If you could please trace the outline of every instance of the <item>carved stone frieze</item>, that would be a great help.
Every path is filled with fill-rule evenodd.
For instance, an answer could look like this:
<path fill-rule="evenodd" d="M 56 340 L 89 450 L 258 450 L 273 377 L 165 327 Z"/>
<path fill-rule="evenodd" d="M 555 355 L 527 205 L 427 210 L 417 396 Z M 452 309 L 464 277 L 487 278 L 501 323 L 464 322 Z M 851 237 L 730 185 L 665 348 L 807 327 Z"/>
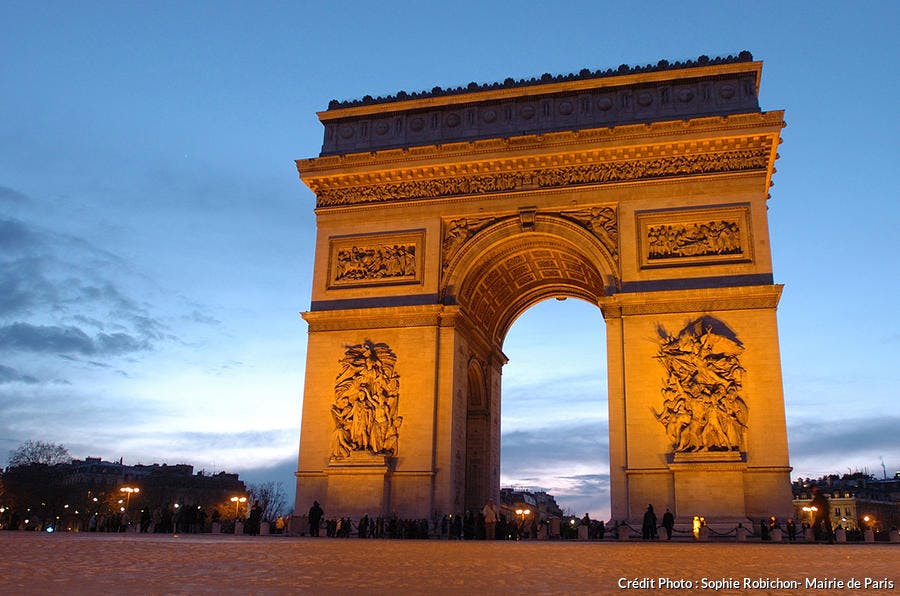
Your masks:
<path fill-rule="evenodd" d="M 329 270 L 329 288 L 352 287 L 363 285 L 376 285 L 414 283 L 420 281 L 423 244 L 423 232 L 418 231 L 385 234 L 335 237 L 330 239 L 331 251 Z"/>
<path fill-rule="evenodd" d="M 613 258 L 618 261 L 618 220 L 615 208 L 600 206 L 581 210 L 559 213 L 564 217 L 575 220 L 597 237 Z"/>
<path fill-rule="evenodd" d="M 340 360 L 341 370 L 336 379 L 334 391 L 335 396 L 331 411 L 335 426 L 332 439 L 331 456 L 333 460 L 343 460 L 356 453 L 389 456 L 396 455 L 397 445 L 402 418 L 397 413 L 399 394 L 399 376 L 395 370 L 396 356 L 386 343 L 374 343 L 367 338 L 362 344 L 347 347 L 344 357 Z"/>
<path fill-rule="evenodd" d="M 347 249 L 338 250 L 337 255 L 334 282 L 366 280 L 397 279 L 415 279 L 416 269 L 416 244 L 401 244 L 399 245 L 381 245 L 357 246 Z"/>
<path fill-rule="evenodd" d="M 689 322 L 677 335 L 671 335 L 660 325 L 658 329 L 659 345 L 656 357 L 667 372 L 662 390 L 663 410 L 653 414 L 664 427 L 674 453 L 695 452 L 744 451 L 744 434 L 747 427 L 748 407 L 743 398 L 742 378 L 744 371 L 739 358 L 744 349 L 743 345 L 731 329 L 721 321 L 710 316 L 704 316 Z"/>
<path fill-rule="evenodd" d="M 753 256 L 750 206 L 744 202 L 693 209 L 668 209 L 638 213 L 638 243 L 641 248 L 641 268 L 681 267 L 688 265 L 702 266 L 721 263 L 750 262 Z"/>
<path fill-rule="evenodd" d="M 648 260 L 718 255 L 742 254 L 740 228 L 739 222 L 722 220 L 699 223 L 649 226 L 648 231 Z"/>
<path fill-rule="evenodd" d="M 501 172 L 415 180 L 378 184 L 324 188 L 317 190 L 317 207 L 327 207 L 404 200 L 446 197 L 455 195 L 496 193 L 528 188 L 553 188 L 690 175 L 767 169 L 771 152 L 767 147 L 722 152 L 662 156 L 654 158 L 594 163 L 564 167 L 539 168 L 512 172 Z"/>

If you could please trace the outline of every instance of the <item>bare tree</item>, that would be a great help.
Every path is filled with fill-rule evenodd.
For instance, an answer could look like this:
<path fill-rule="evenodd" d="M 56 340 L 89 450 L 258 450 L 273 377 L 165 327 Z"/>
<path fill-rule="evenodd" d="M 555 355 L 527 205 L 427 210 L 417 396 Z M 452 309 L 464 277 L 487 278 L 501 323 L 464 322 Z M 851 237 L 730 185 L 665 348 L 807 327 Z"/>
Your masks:
<path fill-rule="evenodd" d="M 53 465 L 61 463 L 69 463 L 73 460 L 68 451 L 64 446 L 46 442 L 29 440 L 25 442 L 16 449 L 10 452 L 9 461 L 9 467 L 22 466 L 32 464 L 42 464 Z"/>
<path fill-rule="evenodd" d="M 286 495 L 284 487 L 281 482 L 270 481 L 257 484 L 248 484 L 248 490 L 252 502 L 258 504 L 262 510 L 262 516 L 263 520 L 272 521 L 283 515 L 286 507 Z"/>

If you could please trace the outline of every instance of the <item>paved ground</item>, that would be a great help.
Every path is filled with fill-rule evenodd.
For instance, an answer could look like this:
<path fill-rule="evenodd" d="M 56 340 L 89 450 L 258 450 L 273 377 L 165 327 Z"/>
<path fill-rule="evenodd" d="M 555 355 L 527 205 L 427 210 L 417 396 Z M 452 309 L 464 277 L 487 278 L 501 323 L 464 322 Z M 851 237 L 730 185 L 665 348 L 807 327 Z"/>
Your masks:
<path fill-rule="evenodd" d="M 215 536 L 211 535 L 49 534 L 0 531 L 0 594 L 175 594 L 198 593 L 255 594 L 513 594 L 586 594 L 680 592 L 696 591 L 713 593 L 713 583 L 704 591 L 702 581 L 721 581 L 719 594 L 900 593 L 900 544 L 845 544 L 841 545 L 733 543 L 460 542 Z M 807 578 L 833 582 L 818 589 L 805 587 Z M 626 580 L 645 580 L 632 589 L 619 588 Z M 678 581 L 693 582 L 693 590 L 678 589 Z M 859 588 L 846 588 L 851 579 L 860 581 Z M 882 588 L 873 591 L 871 581 L 883 581 Z M 844 582 L 844 588 L 833 589 L 836 580 Z"/>

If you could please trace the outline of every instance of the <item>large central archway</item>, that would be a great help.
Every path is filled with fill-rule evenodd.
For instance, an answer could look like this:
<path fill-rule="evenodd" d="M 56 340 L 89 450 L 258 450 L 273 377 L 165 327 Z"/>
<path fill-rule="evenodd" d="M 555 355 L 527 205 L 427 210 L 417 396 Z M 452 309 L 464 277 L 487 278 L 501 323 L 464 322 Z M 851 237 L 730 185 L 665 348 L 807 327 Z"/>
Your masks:
<path fill-rule="evenodd" d="M 766 204 L 784 114 L 760 111 L 757 98 L 761 64 L 745 54 L 734 58 L 576 76 L 333 105 L 319 116 L 326 129 L 321 156 L 296 162 L 302 179 L 316 194 L 317 233 L 312 305 L 304 314 L 309 334 L 298 469 L 297 512 L 318 500 L 330 515 L 392 514 L 416 518 L 477 508 L 499 492 L 500 400 L 504 337 L 515 318 L 535 303 L 551 297 L 573 297 L 598 305 L 606 322 L 611 505 L 616 520 L 636 520 L 649 502 L 683 517 L 699 513 L 714 521 L 790 514 L 790 484 L 775 312 L 782 288 L 772 283 Z"/>
<path fill-rule="evenodd" d="M 458 303 L 461 312 L 472 322 L 468 340 L 473 347 L 470 364 L 466 419 L 465 482 L 463 505 L 465 510 L 478 510 L 499 491 L 500 466 L 500 369 L 487 370 L 486 363 L 491 362 L 491 354 L 502 354 L 503 341 L 511 324 L 531 306 L 548 298 L 579 298 L 596 305 L 606 293 L 603 279 L 616 279 L 610 265 L 614 260 L 600 240 L 580 226 L 560 217 L 536 215 L 527 219 L 511 216 L 485 226 L 474 234 L 459 252 L 448 259 L 442 290 L 444 303 Z M 494 385 L 496 398 L 488 401 Z"/>
<path fill-rule="evenodd" d="M 514 321 L 504 338 L 503 351 L 509 360 L 503 368 L 501 399 L 501 464 L 500 475 L 501 495 L 506 491 L 510 498 L 522 491 L 531 492 L 541 513 L 552 507 L 539 493 L 551 494 L 563 512 L 571 512 L 583 516 L 587 511 L 594 520 L 610 519 L 609 494 L 608 408 L 606 357 L 606 326 L 598 305 L 580 299 L 555 296 L 532 305 Z"/>

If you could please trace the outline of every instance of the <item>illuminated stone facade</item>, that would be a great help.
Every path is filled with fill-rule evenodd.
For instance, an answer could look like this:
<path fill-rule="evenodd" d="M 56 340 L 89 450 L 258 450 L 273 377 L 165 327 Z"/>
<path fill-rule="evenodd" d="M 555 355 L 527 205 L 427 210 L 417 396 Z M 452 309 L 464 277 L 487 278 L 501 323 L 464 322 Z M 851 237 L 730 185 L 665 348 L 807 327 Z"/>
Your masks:
<path fill-rule="evenodd" d="M 383 514 L 420 517 L 479 508 L 499 491 L 502 344 L 511 323 L 531 305 L 551 297 L 577 297 L 599 306 L 606 321 L 612 516 L 618 520 L 638 520 L 649 502 L 684 519 L 700 513 L 710 520 L 790 515 L 791 496 L 776 316 L 782 286 L 773 284 L 766 204 L 784 117 L 781 111 L 761 112 L 757 96 L 762 64 L 745 54 L 733 58 L 543 79 L 333 104 L 318 116 L 327 130 L 321 156 L 297 161 L 300 177 L 316 194 L 317 236 L 311 307 L 304 315 L 309 331 L 295 510 L 302 513 L 317 499 L 329 515 Z M 361 355 L 366 346 L 381 346 L 378 358 Z"/>

